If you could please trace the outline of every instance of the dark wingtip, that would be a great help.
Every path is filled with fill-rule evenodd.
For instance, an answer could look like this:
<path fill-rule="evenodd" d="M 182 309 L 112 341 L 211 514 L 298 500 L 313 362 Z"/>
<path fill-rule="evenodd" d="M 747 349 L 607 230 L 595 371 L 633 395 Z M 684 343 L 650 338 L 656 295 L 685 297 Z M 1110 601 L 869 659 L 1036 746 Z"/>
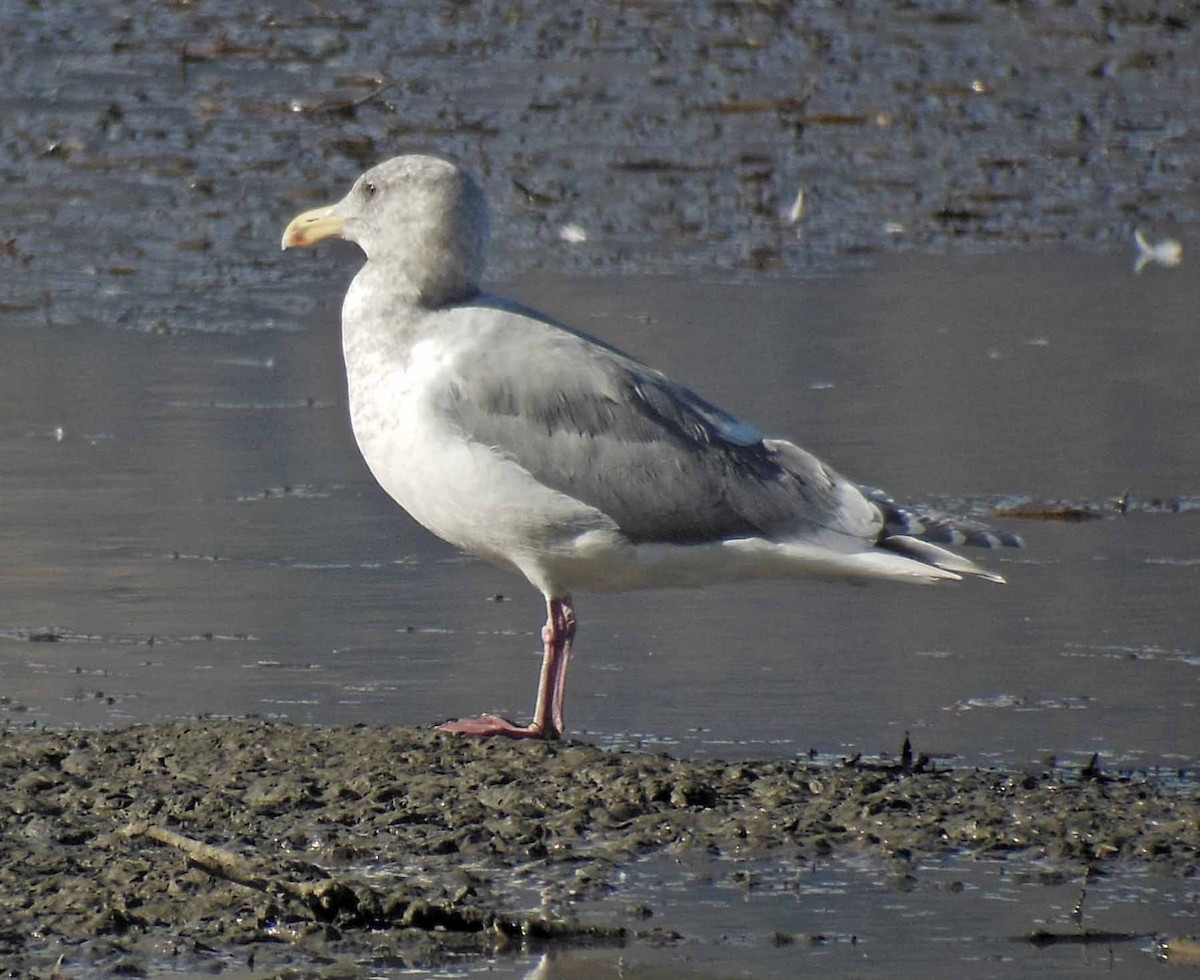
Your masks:
<path fill-rule="evenodd" d="M 891 496 L 876 488 L 861 487 L 863 494 L 879 508 L 884 517 L 888 533 L 908 536 L 945 546 L 970 546 L 988 549 L 1003 547 L 1024 548 L 1026 543 L 1019 534 L 997 531 L 978 521 L 932 510 L 920 509 L 899 504 Z"/>

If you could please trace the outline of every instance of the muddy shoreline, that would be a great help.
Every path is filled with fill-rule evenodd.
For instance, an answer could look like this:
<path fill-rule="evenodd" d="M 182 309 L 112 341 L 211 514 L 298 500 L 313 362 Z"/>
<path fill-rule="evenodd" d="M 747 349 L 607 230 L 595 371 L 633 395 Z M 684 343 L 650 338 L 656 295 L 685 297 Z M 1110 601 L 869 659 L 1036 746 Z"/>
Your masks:
<path fill-rule="evenodd" d="M 1122 774 L 1050 768 L 1015 773 L 935 767 L 919 756 L 877 760 L 694 762 L 658 754 L 606 751 L 584 744 L 476 743 L 425 730 L 359 727 L 304 727 L 248 721 L 202 721 L 140 726 L 105 732 L 6 732 L 0 739 L 0 951 L 20 976 L 63 959 L 63 969 L 115 968 L 135 972 L 158 958 L 206 969 L 315 954 L 383 957 L 394 964 L 429 965 L 463 953 L 492 953 L 516 946 L 672 941 L 656 930 L 653 907 L 630 909 L 609 919 L 574 918 L 571 904 L 617 890 L 621 867 L 649 854 L 703 852 L 733 862 L 781 854 L 815 864 L 857 855 L 886 864 L 899 878 L 917 874 L 920 860 L 949 853 L 1010 861 L 1063 879 L 1135 861 L 1168 876 L 1194 877 L 1200 869 L 1200 786 L 1194 773 Z M 531 912 L 526 895 L 533 886 L 544 898 Z"/>

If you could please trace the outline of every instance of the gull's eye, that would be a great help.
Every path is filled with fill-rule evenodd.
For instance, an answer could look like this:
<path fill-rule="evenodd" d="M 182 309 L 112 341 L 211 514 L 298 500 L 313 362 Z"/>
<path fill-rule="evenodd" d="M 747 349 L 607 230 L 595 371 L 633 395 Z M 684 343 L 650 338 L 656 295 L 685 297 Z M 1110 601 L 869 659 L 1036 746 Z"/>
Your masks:
<path fill-rule="evenodd" d="M 362 192 L 364 196 L 369 199 L 374 197 L 378 190 L 377 185 L 371 182 L 365 182 L 362 186 Z"/>

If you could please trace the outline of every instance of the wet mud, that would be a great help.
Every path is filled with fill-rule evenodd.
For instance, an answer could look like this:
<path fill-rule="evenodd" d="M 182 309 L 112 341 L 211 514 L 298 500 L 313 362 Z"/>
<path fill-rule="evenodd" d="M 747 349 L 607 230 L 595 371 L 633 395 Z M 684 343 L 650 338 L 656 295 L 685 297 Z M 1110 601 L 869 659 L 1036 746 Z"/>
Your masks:
<path fill-rule="evenodd" d="M 0 193 L 7 206 L 0 232 L 0 261 L 16 274 L 0 281 L 0 310 L 39 323 L 90 319 L 154 334 L 272 329 L 296 315 L 295 263 L 282 263 L 276 248 L 281 223 L 300 208 L 340 194 L 359 170 L 406 149 L 425 148 L 456 156 L 482 179 L 494 209 L 492 272 L 676 272 L 684 268 L 753 276 L 806 273 L 869 254 L 1062 244 L 1087 248 L 1126 248 L 1150 262 L 1186 260 L 1188 244 L 1170 237 L 1200 219 L 1191 173 L 1200 138 L 1195 4 L 991 3 L 952 13 L 931 2 L 873 9 L 779 3 L 445 4 L 410 9 L 363 0 L 285 12 L 226 0 L 156 5 L 11 4 L 0 18 L 7 41 Z M 342 283 L 343 272 L 312 264 L 320 283 Z"/>
<path fill-rule="evenodd" d="M 179 969 L 302 960 L 320 954 L 426 967 L 456 955 L 552 945 L 671 941 L 654 925 L 652 905 L 578 918 L 573 906 L 620 892 L 622 868 L 653 853 L 713 855 L 731 863 L 778 855 L 814 864 L 855 855 L 886 864 L 898 878 L 918 876 L 922 859 L 952 853 L 1037 863 L 1038 875 L 1067 877 L 1135 861 L 1171 877 L 1200 873 L 1200 787 L 1192 773 L 1105 773 L 1094 767 L 1008 772 L 938 768 L 906 747 L 892 760 L 693 762 L 658 754 L 606 751 L 581 743 L 474 742 L 430 731 L 210 721 L 133 727 L 112 732 L 8 733 L 0 737 L 0 950 L 20 973 L 62 960 L 62 968 L 136 970 L 167 956 Z"/>

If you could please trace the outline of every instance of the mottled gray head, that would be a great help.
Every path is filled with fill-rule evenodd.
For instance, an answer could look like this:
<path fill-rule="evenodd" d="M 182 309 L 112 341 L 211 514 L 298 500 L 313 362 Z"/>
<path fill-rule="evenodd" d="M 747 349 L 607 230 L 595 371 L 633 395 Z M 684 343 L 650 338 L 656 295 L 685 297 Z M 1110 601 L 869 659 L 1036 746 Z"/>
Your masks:
<path fill-rule="evenodd" d="M 363 173 L 343 199 L 332 206 L 310 210 L 294 218 L 283 234 L 283 248 L 309 245 L 335 235 L 359 244 L 372 265 L 395 277 L 396 290 L 409 292 L 424 305 L 436 306 L 477 293 L 484 266 L 487 235 L 486 203 L 477 183 L 450 161 L 427 155 L 405 155 L 388 160 Z"/>

